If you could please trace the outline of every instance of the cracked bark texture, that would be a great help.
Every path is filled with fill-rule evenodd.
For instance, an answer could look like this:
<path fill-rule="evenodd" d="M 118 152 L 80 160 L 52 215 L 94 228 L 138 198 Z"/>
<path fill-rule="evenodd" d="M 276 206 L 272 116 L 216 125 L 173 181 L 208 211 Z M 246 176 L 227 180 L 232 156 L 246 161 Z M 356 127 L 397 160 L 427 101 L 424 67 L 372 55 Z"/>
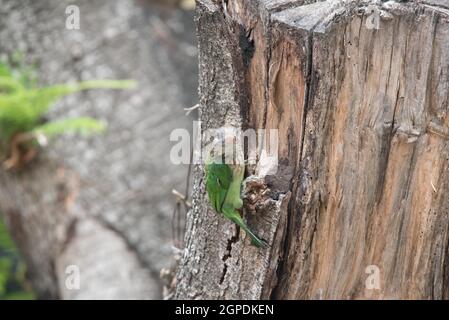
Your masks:
<path fill-rule="evenodd" d="M 108 122 L 108 131 L 103 135 L 87 139 L 71 136 L 60 137 L 40 154 L 39 159 L 23 172 L 6 172 L 0 169 L 0 209 L 25 258 L 33 285 L 40 298 L 86 299 L 142 299 L 161 298 L 162 294 L 159 270 L 173 263 L 171 245 L 171 218 L 174 204 L 171 189 L 184 190 L 187 168 L 171 166 L 169 135 L 174 128 L 188 128 L 192 120 L 186 116 L 182 108 L 196 103 L 197 77 L 193 14 L 176 10 L 158 12 L 149 1 L 122 1 L 0 0 L 0 55 L 23 51 L 28 62 L 38 65 L 39 83 L 52 84 L 95 79 L 135 79 L 139 84 L 137 89 L 125 91 L 94 90 L 71 96 L 58 103 L 49 117 L 91 116 Z M 80 6 L 81 30 L 69 30 L 65 28 L 66 14 L 65 10 L 68 5 Z M 80 290 L 70 290 L 66 286 L 66 268 L 71 265 L 79 266 L 80 273 Z"/>
<path fill-rule="evenodd" d="M 186 244 L 178 272 L 176 297 L 182 299 L 442 299 L 449 298 L 449 247 L 448 242 L 449 214 L 449 128 L 449 4 L 443 0 L 394 2 L 366 1 L 301 1 L 286 0 L 230 1 L 198 0 L 196 16 L 199 41 L 201 118 L 203 130 L 228 125 L 245 128 L 279 129 L 279 166 L 277 175 L 264 177 L 269 196 L 262 197 L 255 209 L 243 213 L 251 228 L 271 245 L 266 250 L 253 247 L 243 232 L 214 213 L 207 203 L 204 186 L 204 168 L 196 166 L 193 206 L 187 217 Z M 378 270 L 379 288 L 365 285 L 373 269 Z"/>

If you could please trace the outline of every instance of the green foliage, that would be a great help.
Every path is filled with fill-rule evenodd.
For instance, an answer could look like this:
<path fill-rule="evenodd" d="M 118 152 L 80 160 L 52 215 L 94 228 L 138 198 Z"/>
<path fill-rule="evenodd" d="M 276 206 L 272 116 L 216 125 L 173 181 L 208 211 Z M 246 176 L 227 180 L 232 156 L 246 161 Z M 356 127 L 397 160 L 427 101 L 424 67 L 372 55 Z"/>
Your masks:
<path fill-rule="evenodd" d="M 68 119 L 52 121 L 34 128 L 33 131 L 38 134 L 42 134 L 49 138 L 65 133 L 70 132 L 74 132 L 79 133 L 83 135 L 88 135 L 95 132 L 101 132 L 105 130 L 105 125 L 100 122 L 90 118 L 77 118 L 73 119 Z"/>
<path fill-rule="evenodd" d="M 6 154 L 12 138 L 17 134 L 35 134 L 39 133 L 52 137 L 68 132 L 87 134 L 102 132 L 105 128 L 104 124 L 91 118 L 79 118 L 42 123 L 43 118 L 50 109 L 53 103 L 66 96 L 83 90 L 94 89 L 121 89 L 133 87 L 135 85 L 134 81 L 99 80 L 89 81 L 74 84 L 58 85 L 40 88 L 36 87 L 35 77 L 32 68 L 23 66 L 16 63 L 16 68 L 12 68 L 10 64 L 0 61 L 0 151 Z"/>
<path fill-rule="evenodd" d="M 18 251 L 8 233 L 8 232 L 0 217 L 0 300 L 23 300 L 34 299 L 34 295 L 29 286 L 26 280 L 25 273 L 25 266 L 19 255 Z"/>

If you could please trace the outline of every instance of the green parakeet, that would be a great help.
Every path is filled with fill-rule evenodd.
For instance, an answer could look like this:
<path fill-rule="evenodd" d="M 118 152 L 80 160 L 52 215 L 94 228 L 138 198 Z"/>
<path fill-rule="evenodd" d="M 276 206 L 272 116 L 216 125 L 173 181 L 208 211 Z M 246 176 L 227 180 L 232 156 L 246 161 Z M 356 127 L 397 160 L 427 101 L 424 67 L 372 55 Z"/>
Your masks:
<path fill-rule="evenodd" d="M 241 197 L 241 187 L 244 176 L 245 165 L 232 165 L 226 164 L 221 155 L 215 158 L 209 155 L 205 163 L 206 173 L 206 189 L 208 196 L 209 202 L 216 212 L 221 214 L 226 218 L 233 222 L 242 228 L 249 236 L 251 238 L 252 244 L 258 247 L 267 246 L 266 242 L 258 238 L 248 227 L 243 220 L 240 214 L 237 210 L 242 208 L 243 204 Z"/>

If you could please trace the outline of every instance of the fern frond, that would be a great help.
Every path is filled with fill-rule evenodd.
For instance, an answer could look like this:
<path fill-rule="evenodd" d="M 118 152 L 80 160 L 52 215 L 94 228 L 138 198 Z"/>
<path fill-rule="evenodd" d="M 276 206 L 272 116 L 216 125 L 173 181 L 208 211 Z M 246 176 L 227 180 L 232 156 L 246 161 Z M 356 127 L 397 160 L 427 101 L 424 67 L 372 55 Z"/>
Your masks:
<path fill-rule="evenodd" d="M 40 126 L 38 126 L 33 129 L 33 133 L 38 134 L 44 134 L 47 138 L 51 138 L 65 133 L 75 133 L 84 135 L 88 135 L 105 132 L 106 126 L 104 123 L 91 118 L 79 118 L 59 120 L 53 121 Z"/>
<path fill-rule="evenodd" d="M 92 80 L 88 81 L 85 81 L 78 84 L 78 90 L 99 89 L 132 89 L 136 87 L 137 86 L 137 82 L 133 80 Z"/>
<path fill-rule="evenodd" d="M 32 69 L 22 65 L 20 56 L 17 56 L 13 65 L 18 67 L 14 69 L 7 64 L 0 61 L 0 157 L 4 157 L 11 153 L 12 141 L 16 135 L 29 133 L 34 134 L 42 134 L 50 138 L 61 134 L 65 132 L 71 132 L 80 133 L 85 135 L 104 131 L 106 125 L 91 118 L 81 118 L 57 121 L 42 124 L 42 120 L 54 103 L 65 96 L 85 90 L 94 89 L 126 89 L 136 87 L 136 82 L 131 80 L 95 80 L 78 83 L 58 85 L 38 88 L 34 86 L 33 71 Z"/>
<path fill-rule="evenodd" d="M 94 89 L 127 89 L 135 86 L 135 82 L 130 80 L 95 80 L 91 81 L 87 81 L 76 84 L 60 85 L 53 86 L 29 90 L 27 99 L 30 99 L 34 109 L 35 116 L 39 117 L 48 111 L 52 103 L 65 96 L 85 90 Z"/>
<path fill-rule="evenodd" d="M 97 80 L 99 81 L 88 81 L 70 85 L 59 85 L 35 89 L 19 90 L 18 86 L 15 87 L 16 90 L 10 94 L 0 94 L 0 134 L 2 138 L 9 140 L 13 134 L 20 132 L 27 132 L 32 130 L 37 124 L 43 115 L 47 113 L 54 102 L 70 94 L 89 89 L 122 89 L 134 87 L 136 82 L 132 81 Z"/>
<path fill-rule="evenodd" d="M 78 84 L 58 85 L 21 91 L 15 93 L 7 96 L 0 95 L 0 118 L 2 115 L 2 111 L 5 113 L 13 111 L 7 109 L 15 108 L 14 109 L 20 108 L 27 109 L 25 113 L 31 116 L 30 120 L 36 120 L 45 113 L 49 111 L 51 104 L 67 95 L 81 91 L 91 89 L 125 89 L 135 87 L 135 82 L 128 80 L 121 81 L 109 80 L 98 80 L 94 81 L 86 81 Z M 20 84 L 11 80 L 8 84 L 20 89 Z"/>

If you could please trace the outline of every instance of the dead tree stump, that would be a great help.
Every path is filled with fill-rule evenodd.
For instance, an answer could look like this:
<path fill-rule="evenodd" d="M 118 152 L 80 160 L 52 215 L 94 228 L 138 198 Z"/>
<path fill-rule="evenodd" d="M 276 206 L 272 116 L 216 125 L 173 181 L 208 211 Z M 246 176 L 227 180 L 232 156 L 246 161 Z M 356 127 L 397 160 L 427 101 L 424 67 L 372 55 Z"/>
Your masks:
<path fill-rule="evenodd" d="M 286 0 L 230 1 L 198 0 L 197 5 L 197 20 L 200 48 L 200 70 L 201 118 L 203 130 L 228 125 L 244 128 L 279 129 L 279 165 L 277 175 L 264 177 L 269 193 L 256 206 L 255 213 L 245 209 L 244 216 L 250 226 L 271 245 L 267 250 L 252 247 L 244 232 L 214 213 L 207 203 L 204 187 L 204 169 L 197 165 L 193 210 L 188 215 L 185 252 L 178 271 L 177 297 L 184 299 L 202 298 L 248 299 L 441 299 L 449 297 L 448 215 L 449 209 L 449 3 L 443 0 L 397 2 L 328 0 L 319 2 Z"/>

